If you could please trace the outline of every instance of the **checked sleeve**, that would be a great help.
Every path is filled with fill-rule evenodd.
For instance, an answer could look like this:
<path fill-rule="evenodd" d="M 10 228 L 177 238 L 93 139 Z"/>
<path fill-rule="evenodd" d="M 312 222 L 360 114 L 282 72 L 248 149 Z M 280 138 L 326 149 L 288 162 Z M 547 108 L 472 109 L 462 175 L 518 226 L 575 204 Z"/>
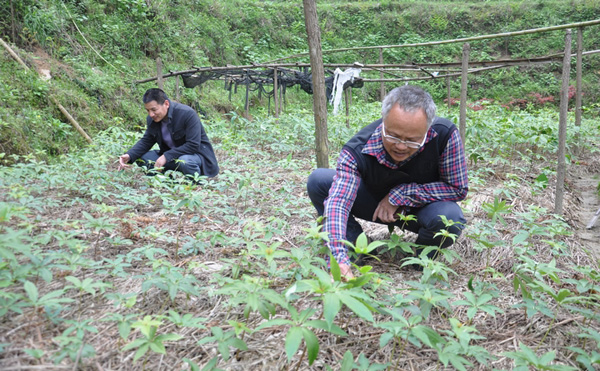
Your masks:
<path fill-rule="evenodd" d="M 323 230 L 328 233 L 329 237 L 328 247 L 336 261 L 341 264 L 350 264 L 347 248 L 341 240 L 346 239 L 347 224 L 351 209 L 356 198 L 361 179 L 357 169 L 357 163 L 353 156 L 345 149 L 343 149 L 338 159 L 335 176 L 328 197 L 325 201 L 324 217 L 325 217 Z"/>

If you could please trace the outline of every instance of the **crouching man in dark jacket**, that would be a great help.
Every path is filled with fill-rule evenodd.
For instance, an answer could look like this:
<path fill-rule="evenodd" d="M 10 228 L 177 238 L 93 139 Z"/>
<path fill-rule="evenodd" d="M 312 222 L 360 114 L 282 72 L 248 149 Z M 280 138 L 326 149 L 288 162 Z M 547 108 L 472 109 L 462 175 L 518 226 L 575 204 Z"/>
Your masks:
<path fill-rule="evenodd" d="M 153 88 L 146 91 L 143 97 L 143 103 L 148 113 L 146 130 L 142 138 L 127 152 L 119 157 L 119 170 L 129 167 L 131 163 L 135 162 L 150 169 L 179 171 L 192 177 L 196 176 L 195 174 L 213 177 L 217 175 L 219 171 L 217 160 L 210 141 L 197 114 L 191 107 L 175 102 L 170 101 L 164 91 L 157 88 Z M 150 150 L 156 144 L 160 145 L 158 150 Z"/>

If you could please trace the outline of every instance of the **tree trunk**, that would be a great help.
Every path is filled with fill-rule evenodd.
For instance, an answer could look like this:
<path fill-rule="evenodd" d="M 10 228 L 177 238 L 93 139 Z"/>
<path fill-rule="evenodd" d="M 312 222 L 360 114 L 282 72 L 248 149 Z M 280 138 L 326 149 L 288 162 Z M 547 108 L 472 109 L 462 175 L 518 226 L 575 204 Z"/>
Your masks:
<path fill-rule="evenodd" d="M 322 58 L 320 31 L 315 0 L 303 0 L 305 19 L 305 23 L 308 40 L 309 52 L 312 73 L 313 105 L 315 124 L 315 133 L 316 155 L 317 167 L 322 168 L 329 168 L 327 129 L 327 114 L 324 70 Z"/>

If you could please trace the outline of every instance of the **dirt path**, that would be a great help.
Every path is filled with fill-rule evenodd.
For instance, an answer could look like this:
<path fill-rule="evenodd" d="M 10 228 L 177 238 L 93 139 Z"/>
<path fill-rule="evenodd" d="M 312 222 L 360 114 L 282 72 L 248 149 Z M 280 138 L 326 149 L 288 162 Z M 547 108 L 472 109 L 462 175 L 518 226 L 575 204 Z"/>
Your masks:
<path fill-rule="evenodd" d="M 600 207 L 600 199 L 598 195 L 596 187 L 598 186 L 600 179 L 600 175 L 590 176 L 583 175 L 576 179 L 574 183 L 575 187 L 579 190 L 581 199 L 581 215 L 576 232 L 581 239 L 583 243 L 585 243 L 596 258 L 600 258 L 600 218 L 595 224 L 593 228 L 587 229 L 586 227 L 597 211 Z"/>

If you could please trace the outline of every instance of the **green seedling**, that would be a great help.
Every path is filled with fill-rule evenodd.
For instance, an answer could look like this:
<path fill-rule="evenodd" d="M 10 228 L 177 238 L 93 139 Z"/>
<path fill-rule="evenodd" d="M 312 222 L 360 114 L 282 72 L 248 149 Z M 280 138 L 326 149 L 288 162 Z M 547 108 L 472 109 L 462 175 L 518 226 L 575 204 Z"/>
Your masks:
<path fill-rule="evenodd" d="M 340 368 L 341 371 L 350 371 L 355 369 L 361 371 L 379 371 L 388 369 L 392 365 L 389 363 L 380 364 L 376 363 L 370 363 L 368 358 L 361 352 L 356 363 L 355 361 L 352 352 L 348 350 L 344 354 Z"/>
<path fill-rule="evenodd" d="M 138 348 L 137 349 L 132 362 L 136 362 L 139 358 L 143 356 L 150 350 L 156 353 L 162 354 L 166 354 L 165 342 L 178 340 L 182 338 L 181 335 L 172 333 L 164 334 L 157 334 L 158 328 L 162 325 L 162 321 L 153 318 L 149 314 L 141 320 L 134 322 L 131 327 L 139 330 L 143 337 L 135 340 L 125 346 L 122 350 L 125 351 Z"/>
<path fill-rule="evenodd" d="M 213 336 L 203 338 L 197 342 L 200 346 L 201 345 L 212 342 L 217 342 L 217 349 L 225 361 L 230 358 L 230 346 L 239 350 L 248 350 L 246 343 L 244 341 L 237 337 L 234 330 L 224 332 L 222 328 L 214 326 L 216 327 L 211 327 L 211 332 Z"/>
<path fill-rule="evenodd" d="M 531 368 L 538 370 L 563 371 L 574 371 L 578 368 L 566 365 L 555 364 L 554 360 L 556 356 L 556 351 L 551 351 L 547 352 L 540 356 L 539 356 L 530 348 L 523 343 L 519 343 L 520 351 L 510 352 L 504 352 L 503 355 L 507 356 L 515 361 L 515 368 L 512 370 L 521 371 L 527 371 Z"/>
<path fill-rule="evenodd" d="M 317 319 L 309 319 L 316 313 L 315 309 L 309 308 L 305 309 L 298 313 L 294 306 L 288 305 L 287 309 L 291 319 L 281 319 L 279 318 L 270 320 L 263 323 L 256 329 L 258 331 L 265 328 L 276 326 L 290 326 L 287 332 L 285 342 L 285 350 L 289 363 L 292 358 L 297 352 L 303 339 L 305 343 L 305 348 L 298 363 L 300 365 L 305 353 L 307 353 L 307 358 L 311 366 L 316 359 L 319 351 L 319 342 L 317 337 L 311 328 L 324 330 L 340 336 L 347 336 L 346 332 L 334 324 L 330 324 L 325 321 Z"/>

